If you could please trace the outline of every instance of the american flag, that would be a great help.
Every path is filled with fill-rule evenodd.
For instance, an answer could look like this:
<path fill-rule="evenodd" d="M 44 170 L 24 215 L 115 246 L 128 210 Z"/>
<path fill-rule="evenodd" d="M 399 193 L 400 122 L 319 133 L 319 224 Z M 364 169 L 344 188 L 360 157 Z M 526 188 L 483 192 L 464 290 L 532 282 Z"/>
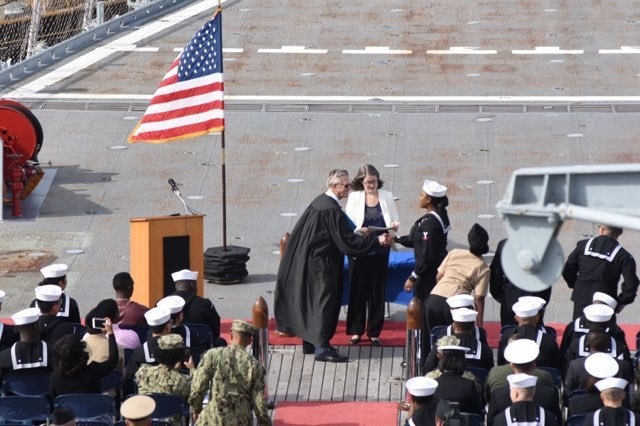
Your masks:
<path fill-rule="evenodd" d="M 224 97 L 221 25 L 222 14 L 220 8 L 211 20 L 200 29 L 186 46 L 182 53 L 175 59 L 170 69 L 161 82 L 140 122 L 128 139 L 129 143 L 141 142 L 160 143 L 222 131 L 224 127 Z"/>

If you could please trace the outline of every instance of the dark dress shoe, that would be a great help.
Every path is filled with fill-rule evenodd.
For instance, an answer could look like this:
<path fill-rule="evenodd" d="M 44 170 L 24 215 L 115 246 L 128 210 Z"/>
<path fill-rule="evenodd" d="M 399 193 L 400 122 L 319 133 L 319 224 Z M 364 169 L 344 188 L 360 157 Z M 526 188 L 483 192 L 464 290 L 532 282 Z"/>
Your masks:
<path fill-rule="evenodd" d="M 310 354 L 314 354 L 315 352 L 315 346 L 309 342 L 303 341 L 302 348 L 303 354 L 307 355 Z"/>
<path fill-rule="evenodd" d="M 329 351 L 325 352 L 320 355 L 316 355 L 315 357 L 315 361 L 321 362 L 344 363 L 349 361 L 347 360 L 349 360 L 347 356 L 343 356 L 333 352 Z"/>
<path fill-rule="evenodd" d="M 382 346 L 382 343 L 379 338 L 375 337 L 371 337 L 370 339 L 372 346 Z"/>

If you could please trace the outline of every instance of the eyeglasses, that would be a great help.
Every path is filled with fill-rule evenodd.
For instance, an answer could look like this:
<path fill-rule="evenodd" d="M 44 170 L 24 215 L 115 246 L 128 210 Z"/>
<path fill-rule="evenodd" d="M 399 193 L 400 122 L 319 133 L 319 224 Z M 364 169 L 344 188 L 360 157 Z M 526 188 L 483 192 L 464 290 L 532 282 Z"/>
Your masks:
<path fill-rule="evenodd" d="M 335 183 L 337 184 L 333 184 L 337 186 L 338 185 L 344 186 L 345 188 L 349 188 L 351 187 L 351 183 Z"/>
<path fill-rule="evenodd" d="M 375 180 L 371 180 L 363 181 L 362 183 L 366 185 L 373 185 L 378 184 L 378 180 L 377 179 Z"/>

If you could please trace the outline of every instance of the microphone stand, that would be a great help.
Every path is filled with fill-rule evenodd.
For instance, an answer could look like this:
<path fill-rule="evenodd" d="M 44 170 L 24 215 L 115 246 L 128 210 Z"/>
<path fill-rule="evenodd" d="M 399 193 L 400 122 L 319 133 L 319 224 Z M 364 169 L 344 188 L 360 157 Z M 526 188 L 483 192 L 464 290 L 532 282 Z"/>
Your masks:
<path fill-rule="evenodd" d="M 172 189 L 172 191 L 180 200 L 183 206 L 185 211 L 185 215 L 193 215 L 197 214 L 197 212 L 190 208 L 186 203 L 181 195 L 181 194 L 174 180 L 170 178 L 168 181 Z"/>

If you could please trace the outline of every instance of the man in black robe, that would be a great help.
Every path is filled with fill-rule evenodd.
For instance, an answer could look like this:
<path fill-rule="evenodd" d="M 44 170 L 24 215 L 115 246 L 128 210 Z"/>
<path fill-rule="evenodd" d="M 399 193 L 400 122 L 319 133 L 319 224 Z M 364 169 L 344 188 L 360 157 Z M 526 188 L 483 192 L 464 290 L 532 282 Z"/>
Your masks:
<path fill-rule="evenodd" d="M 315 360 L 329 362 L 346 362 L 349 358 L 340 355 L 329 343 L 335 332 L 337 326 L 341 301 L 344 267 L 344 255 L 352 256 L 365 255 L 376 244 L 390 244 L 392 238 L 387 234 L 377 237 L 365 230 L 362 235 L 354 233 L 355 227 L 342 210 L 339 200 L 348 196 L 350 188 L 348 172 L 340 168 L 331 172 L 327 181 L 327 192 L 318 196 L 303 213 L 293 230 L 282 258 L 277 276 L 274 308 L 278 331 L 303 338 L 303 353 L 315 353 Z"/>

